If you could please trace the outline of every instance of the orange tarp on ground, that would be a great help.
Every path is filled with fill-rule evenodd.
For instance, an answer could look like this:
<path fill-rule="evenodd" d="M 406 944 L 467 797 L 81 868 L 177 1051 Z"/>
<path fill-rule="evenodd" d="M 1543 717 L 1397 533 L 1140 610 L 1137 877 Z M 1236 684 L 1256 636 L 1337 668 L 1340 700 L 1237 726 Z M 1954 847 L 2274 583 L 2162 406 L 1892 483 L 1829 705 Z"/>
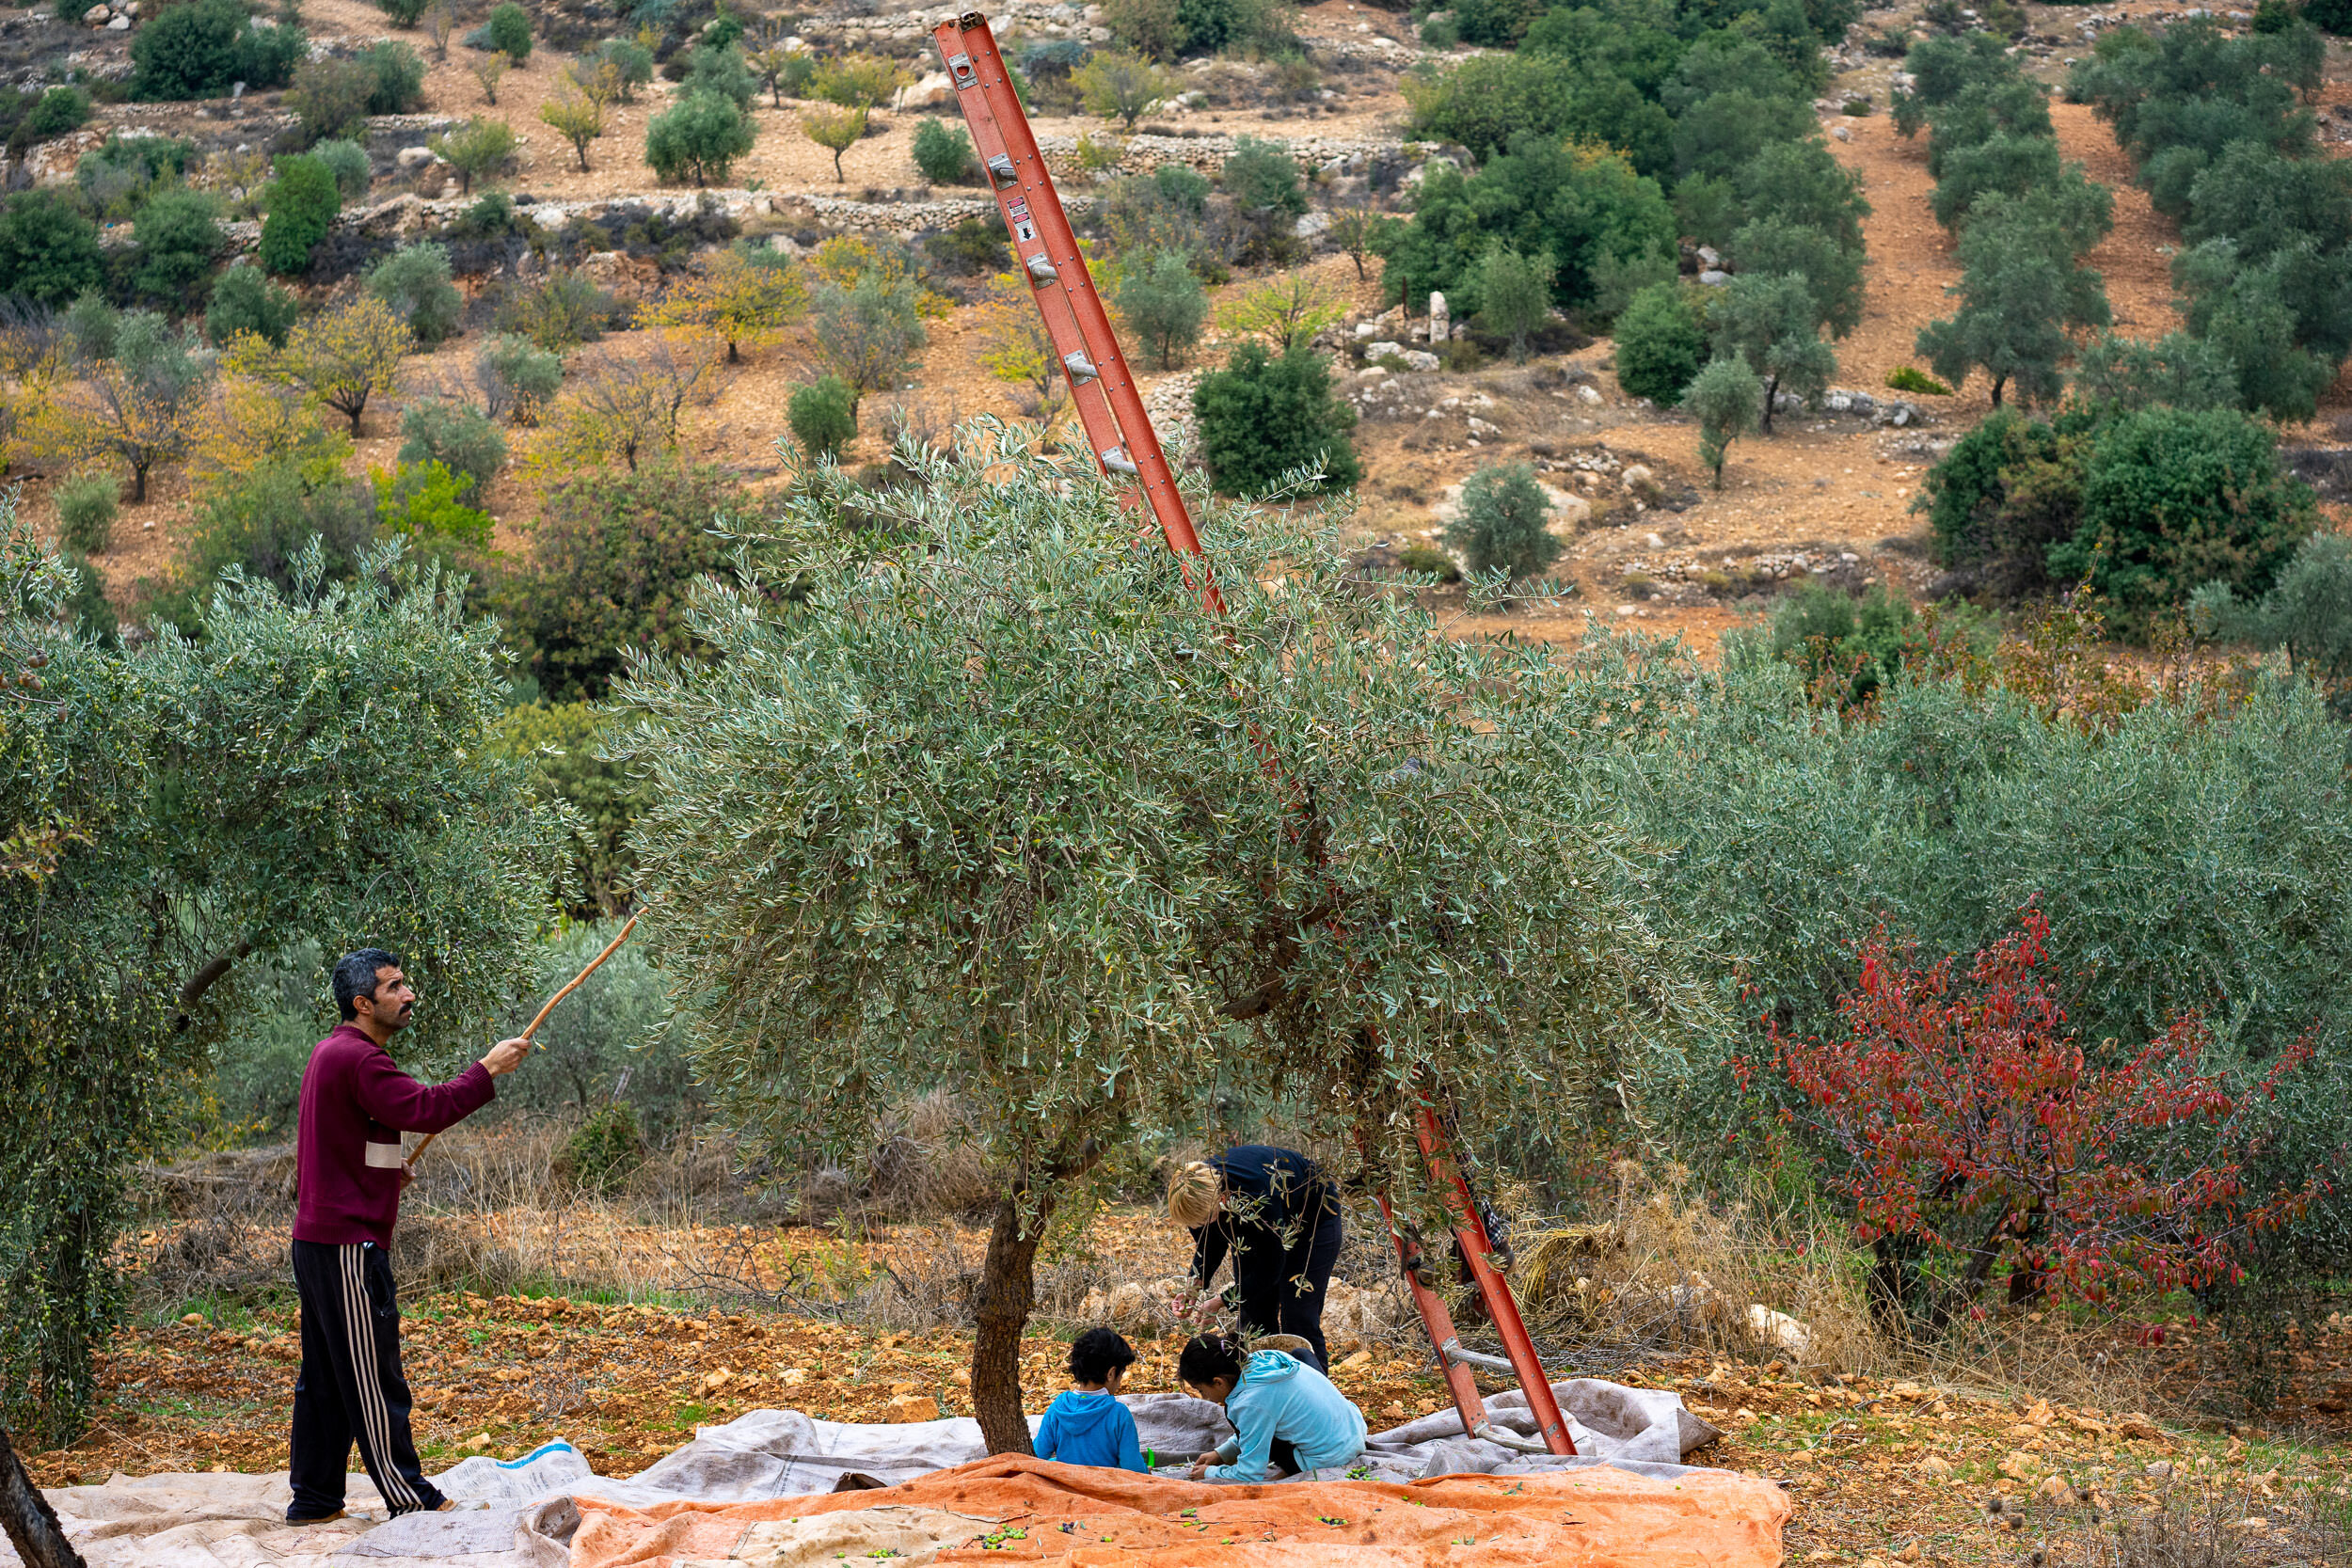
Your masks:
<path fill-rule="evenodd" d="M 641 1511 L 581 1497 L 570 1568 L 668 1568 L 729 1560 L 771 1568 L 876 1556 L 884 1519 L 837 1517 L 883 1509 L 905 1533 L 888 1537 L 888 1554 L 904 1562 L 1043 1562 L 1083 1568 L 1148 1564 L 1162 1568 L 1365 1568 L 1377 1564 L 1559 1564 L 1601 1568 L 1778 1568 L 1789 1504 L 1774 1482 L 1727 1472 L 1695 1472 L 1669 1481 L 1601 1466 L 1528 1476 L 1451 1475 L 1405 1485 L 1363 1481 L 1216 1486 L 1006 1455 L 882 1489 L 724 1505 L 674 1502 Z"/>

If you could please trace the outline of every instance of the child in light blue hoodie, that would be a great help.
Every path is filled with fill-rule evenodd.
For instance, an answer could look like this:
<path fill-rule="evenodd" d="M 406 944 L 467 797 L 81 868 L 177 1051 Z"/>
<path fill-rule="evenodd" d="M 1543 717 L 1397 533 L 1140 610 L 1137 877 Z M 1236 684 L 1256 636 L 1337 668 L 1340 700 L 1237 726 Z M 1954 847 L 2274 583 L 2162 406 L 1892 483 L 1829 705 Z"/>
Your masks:
<path fill-rule="evenodd" d="M 1123 1337 L 1105 1327 L 1083 1332 L 1073 1343 L 1068 1363 L 1073 1387 L 1057 1395 L 1041 1420 L 1033 1444 L 1037 1457 L 1078 1465 L 1147 1472 L 1134 1417 L 1117 1397 L 1126 1368 L 1134 1363 L 1136 1355 Z"/>
<path fill-rule="evenodd" d="M 1282 1473 L 1346 1466 L 1363 1451 L 1368 1431 L 1362 1415 L 1322 1372 L 1281 1351 L 1252 1352 L 1244 1361 L 1236 1343 L 1211 1334 L 1189 1341 L 1179 1357 L 1179 1378 L 1196 1396 L 1223 1402 L 1237 1433 L 1216 1449 L 1200 1455 L 1187 1474 L 1194 1480 L 1258 1482 Z"/>

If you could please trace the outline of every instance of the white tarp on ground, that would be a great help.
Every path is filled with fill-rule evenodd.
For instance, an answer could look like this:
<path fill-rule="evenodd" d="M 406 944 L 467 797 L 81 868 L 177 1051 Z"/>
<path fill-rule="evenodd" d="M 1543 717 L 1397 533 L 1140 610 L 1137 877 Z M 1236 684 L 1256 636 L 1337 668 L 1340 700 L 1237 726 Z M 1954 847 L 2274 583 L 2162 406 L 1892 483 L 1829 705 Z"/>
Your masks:
<path fill-rule="evenodd" d="M 102 1485 L 48 1489 L 47 1496 L 91 1568 L 266 1568 L 296 1557 L 362 1558 L 350 1568 L 561 1568 L 578 1515 L 569 1499 L 580 1494 L 643 1508 L 667 1501 L 740 1502 L 900 1481 L 986 1457 L 977 1422 L 968 1418 L 906 1424 L 839 1424 L 784 1410 L 754 1412 L 724 1425 L 700 1429 L 692 1441 L 632 1478 L 597 1478 L 571 1445 L 558 1441 L 513 1462 L 470 1457 L 434 1480 L 461 1509 L 382 1522 L 383 1502 L 364 1476 L 350 1478 L 347 1519 L 291 1529 L 281 1522 L 291 1493 L 285 1473 L 115 1476 Z M 1554 1385 L 1581 1457 L 1530 1455 L 1466 1435 L 1451 1409 L 1374 1435 L 1352 1475 L 1403 1482 L 1449 1472 L 1522 1474 L 1603 1464 L 1655 1477 L 1681 1474 L 1683 1458 L 1721 1435 L 1669 1393 L 1585 1379 Z M 1220 1406 L 1177 1394 L 1128 1396 L 1143 1448 L 1188 1459 L 1231 1433 Z M 1496 1424 L 1533 1435 L 1524 1395 L 1514 1390 L 1486 1402 Z M 0 1538 L 0 1568 L 22 1566 Z"/>

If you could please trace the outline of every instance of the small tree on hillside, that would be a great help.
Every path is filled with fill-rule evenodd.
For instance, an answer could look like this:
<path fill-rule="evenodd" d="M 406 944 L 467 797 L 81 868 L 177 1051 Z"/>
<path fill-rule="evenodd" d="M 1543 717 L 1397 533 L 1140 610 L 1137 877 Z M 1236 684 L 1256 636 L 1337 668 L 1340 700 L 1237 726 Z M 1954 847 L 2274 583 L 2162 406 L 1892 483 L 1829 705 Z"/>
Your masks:
<path fill-rule="evenodd" d="M 1524 362 L 1528 353 L 1528 339 L 1549 319 L 1555 266 L 1550 253 L 1543 251 L 1531 258 L 1505 245 L 1487 251 L 1476 270 L 1482 319 L 1494 331 L 1510 339 L 1514 361 Z"/>
<path fill-rule="evenodd" d="M 514 161 L 516 141 L 508 121 L 476 118 L 449 132 L 428 138 L 428 149 L 450 163 L 460 175 L 461 194 L 469 194 L 476 178 L 488 179 L 504 172 Z"/>
<path fill-rule="evenodd" d="M 1009 274 L 993 278 L 989 298 L 978 308 L 977 327 L 982 346 L 979 362 L 994 379 L 1024 386 L 1028 397 L 1027 412 L 1050 424 L 1059 412 L 1065 372 L 1028 285 Z"/>
<path fill-rule="evenodd" d="M 645 153 L 647 163 L 664 183 L 691 180 L 699 187 L 725 180 L 735 162 L 750 152 L 756 133 L 749 117 L 731 101 L 718 94 L 690 94 L 649 122 Z"/>
<path fill-rule="evenodd" d="M 607 129 L 604 105 L 595 98 L 584 94 L 554 97 L 543 103 L 538 117 L 573 145 L 580 171 L 590 172 L 587 151 L 588 143 L 602 136 Z"/>
<path fill-rule="evenodd" d="M 576 373 L 543 417 L 541 433 L 531 448 L 527 465 L 536 476 L 550 483 L 589 468 L 619 464 L 631 472 L 665 460 L 676 451 L 685 411 L 711 401 L 718 392 L 720 348 L 716 339 L 669 332 L 650 346 L 630 355 L 606 354 Z"/>
<path fill-rule="evenodd" d="M 1710 321 L 1715 354 L 1720 357 L 1742 357 L 1764 382 L 1760 431 L 1771 434 L 1774 399 L 1783 391 L 1807 399 L 1826 388 L 1837 370 L 1834 349 L 1820 337 L 1815 303 L 1803 277 L 1787 274 L 1772 276 L 1743 274 L 1736 277 L 1715 300 Z"/>
<path fill-rule="evenodd" d="M 667 296 L 640 318 L 646 325 L 704 327 L 724 341 L 728 363 L 741 362 L 740 348 L 766 346 L 806 312 L 809 302 L 797 272 L 787 260 L 771 252 L 761 253 L 774 261 L 756 260 L 735 248 L 717 252 L 701 272 L 675 283 Z"/>
<path fill-rule="evenodd" d="M 1492 464 L 1478 469 L 1463 485 L 1460 515 L 1446 529 L 1446 542 L 1462 554 L 1470 572 L 1483 575 L 1499 569 L 1512 581 L 1534 577 L 1558 558 L 1564 546 L 1548 530 L 1549 506 L 1528 463 Z"/>
<path fill-rule="evenodd" d="M 514 0 L 503 0 L 491 12 L 485 28 L 485 38 L 491 50 L 504 56 L 516 67 L 522 67 L 532 50 L 532 27 L 529 12 Z"/>
<path fill-rule="evenodd" d="M 282 350 L 255 336 L 242 339 L 230 350 L 229 362 L 236 371 L 299 388 L 325 405 L 347 416 L 352 436 L 359 436 L 361 416 L 372 396 L 395 389 L 399 366 L 416 343 L 408 324 L 382 298 L 364 293 L 294 326 Z"/>
<path fill-rule="evenodd" d="M 1100 51 L 1089 57 L 1072 76 L 1087 112 L 1099 118 L 1120 120 L 1122 129 L 1132 131 L 1136 120 L 1170 95 L 1176 85 L 1173 75 L 1139 56 Z"/>
<path fill-rule="evenodd" d="M 1362 1144 L 1401 1201 L 1425 1214 L 1426 1170 L 1406 1130 L 1421 1092 L 1441 1089 L 1466 1138 L 1535 1102 L 1556 1115 L 1604 1059 L 1640 1063 L 1667 1030 L 1699 1024 L 1703 1008 L 1592 836 L 1603 832 L 1556 751 L 1568 734 L 1569 670 L 1544 646 L 1452 640 L 1406 596 L 1365 593 L 1316 518 L 1204 512 L 1200 524 L 1227 610 L 1212 613 L 1166 551 L 1140 548 L 1117 491 L 974 429 L 960 459 L 916 455 L 917 486 L 857 498 L 906 543 L 888 573 L 863 569 L 865 544 L 834 524 L 834 492 L 796 488 L 781 528 L 818 551 L 759 552 L 752 581 L 702 589 L 691 620 L 716 661 L 649 657 L 617 693 L 639 722 L 607 745 L 651 786 L 636 832 L 649 937 L 690 1010 L 706 1078 L 740 1086 L 739 1112 L 775 1146 L 806 1151 L 867 1145 L 876 1117 L 895 1100 L 938 1091 L 971 1111 L 998 1195 L 974 1303 L 973 1404 L 991 1449 L 1027 1452 L 1019 1362 L 1040 1245 L 1056 1214 L 1136 1130 L 1194 1113 L 1204 1082 L 1284 1097 L 1316 1132 Z"/>
<path fill-rule="evenodd" d="M 1332 289 L 1308 273 L 1294 273 L 1239 292 L 1217 310 L 1218 332 L 1229 337 L 1259 337 L 1279 352 L 1308 341 L 1340 319 L 1346 309 Z"/>
<path fill-rule="evenodd" d="M 1939 376 L 1958 388 L 1973 371 L 1982 370 L 1991 380 L 1991 400 L 1997 408 L 2012 385 L 2026 403 L 2045 402 L 2057 397 L 2062 387 L 2061 364 L 2074 349 L 2074 333 L 2106 327 L 2111 316 L 2099 273 L 2079 263 L 2073 238 L 2053 222 L 2042 221 L 2013 198 L 1995 196 L 1980 202 L 1958 246 L 1963 277 L 1947 292 L 1962 302 L 1955 314 L 1920 329 L 1915 346 Z"/>
<path fill-rule="evenodd" d="M 1683 390 L 1680 405 L 1700 422 L 1700 459 L 1711 471 L 1714 488 L 1721 490 L 1723 469 L 1731 441 L 1756 429 L 1764 391 L 1763 383 L 1743 357 L 1717 358 L 1703 369 Z"/>
<path fill-rule="evenodd" d="M 867 269 L 849 283 L 820 283 L 815 294 L 812 342 L 819 359 L 862 396 L 903 385 L 929 338 L 920 314 L 920 284 L 912 275 Z"/>
<path fill-rule="evenodd" d="M 1193 403 L 1201 454 L 1220 493 L 1258 496 L 1297 468 L 1313 465 L 1322 472 L 1321 489 L 1351 487 L 1362 470 L 1346 432 L 1354 423 L 1354 411 L 1332 393 L 1327 359 L 1302 344 L 1273 357 L 1262 343 L 1248 342 L 1236 349 L 1225 369 L 1203 376 L 1195 388 Z"/>
<path fill-rule="evenodd" d="M 1160 370 L 1180 366 L 1198 338 L 1208 312 L 1206 294 L 1184 254 L 1173 249 L 1153 252 L 1143 264 L 1129 271 L 1119 286 L 1116 303 L 1128 329 L 1141 339 L 1150 363 Z"/>
<path fill-rule="evenodd" d="M 832 153 L 838 183 L 847 182 L 841 161 L 842 155 L 865 135 L 868 119 L 868 110 L 862 106 L 854 109 L 834 108 L 810 108 L 798 118 L 803 133 L 810 140 Z"/>
<path fill-rule="evenodd" d="M 53 454 L 73 460 L 103 456 L 118 459 L 131 470 L 134 504 L 145 501 L 149 475 L 157 467 L 186 454 L 197 431 L 215 372 L 215 360 L 193 325 L 177 331 L 154 312 L 132 311 L 122 317 L 111 356 L 85 368 L 80 379 L 58 388 L 38 417 L 36 444 Z"/>

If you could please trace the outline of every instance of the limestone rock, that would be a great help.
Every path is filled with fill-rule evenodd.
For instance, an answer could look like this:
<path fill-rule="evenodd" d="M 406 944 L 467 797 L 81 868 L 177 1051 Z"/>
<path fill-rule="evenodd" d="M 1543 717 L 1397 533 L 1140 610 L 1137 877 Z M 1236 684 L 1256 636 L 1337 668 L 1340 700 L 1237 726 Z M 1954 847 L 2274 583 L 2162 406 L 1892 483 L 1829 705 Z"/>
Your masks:
<path fill-rule="evenodd" d="M 1747 1313 L 1747 1325 L 1753 1337 L 1801 1359 L 1812 1346 L 1813 1335 L 1809 1327 L 1795 1318 L 1758 1304 L 1751 1304 Z"/>
<path fill-rule="evenodd" d="M 900 1394 L 889 1399 L 884 1407 L 885 1420 L 894 1423 L 907 1423 L 937 1420 L 942 1416 L 937 1401 L 930 1396 Z"/>
<path fill-rule="evenodd" d="M 90 6 L 83 15 L 82 20 L 85 24 L 92 26 L 103 26 L 109 20 L 112 14 L 110 7 L 103 3 Z"/>

